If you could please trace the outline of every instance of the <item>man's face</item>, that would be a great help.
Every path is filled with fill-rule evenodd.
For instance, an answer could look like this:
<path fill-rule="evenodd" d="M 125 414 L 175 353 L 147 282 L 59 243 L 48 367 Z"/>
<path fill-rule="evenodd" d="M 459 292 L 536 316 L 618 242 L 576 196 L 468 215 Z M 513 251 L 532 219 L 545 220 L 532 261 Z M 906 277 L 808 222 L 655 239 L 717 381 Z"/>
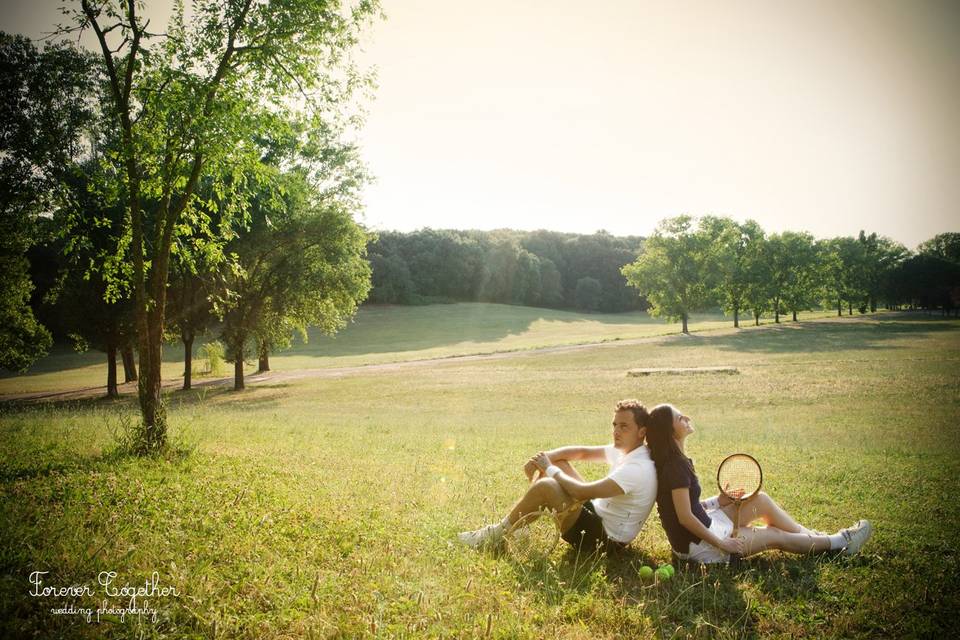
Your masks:
<path fill-rule="evenodd" d="M 642 444 L 644 439 L 645 429 L 638 426 L 631 410 L 622 410 L 616 412 L 613 419 L 613 438 L 615 448 L 625 452 L 630 451 Z"/>

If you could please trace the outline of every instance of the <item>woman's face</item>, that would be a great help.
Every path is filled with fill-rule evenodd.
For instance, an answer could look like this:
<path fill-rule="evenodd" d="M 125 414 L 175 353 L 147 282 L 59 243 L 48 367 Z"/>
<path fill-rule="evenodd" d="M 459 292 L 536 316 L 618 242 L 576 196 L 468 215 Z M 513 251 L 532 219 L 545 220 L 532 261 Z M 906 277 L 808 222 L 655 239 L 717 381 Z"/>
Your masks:
<path fill-rule="evenodd" d="M 681 442 L 694 431 L 690 417 L 683 414 L 673 407 L 673 415 L 674 419 L 673 424 L 674 438 Z"/>

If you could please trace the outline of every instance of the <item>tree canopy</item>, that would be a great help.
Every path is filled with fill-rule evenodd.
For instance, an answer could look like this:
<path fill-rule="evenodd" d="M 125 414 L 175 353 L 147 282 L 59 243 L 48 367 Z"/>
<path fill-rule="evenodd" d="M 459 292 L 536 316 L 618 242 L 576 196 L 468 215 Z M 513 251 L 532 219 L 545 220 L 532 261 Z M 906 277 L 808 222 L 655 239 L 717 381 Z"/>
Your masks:
<path fill-rule="evenodd" d="M 22 371 L 46 352 L 52 342 L 49 331 L 35 319 L 30 303 L 32 288 L 27 251 L 39 240 L 42 227 L 37 224 L 39 216 L 47 214 L 64 199 L 64 180 L 81 148 L 81 134 L 91 116 L 88 100 L 94 76 L 89 57 L 67 44 L 50 44 L 39 50 L 28 38 L 0 32 L 0 200 L 0 314 L 0 367 Z"/>

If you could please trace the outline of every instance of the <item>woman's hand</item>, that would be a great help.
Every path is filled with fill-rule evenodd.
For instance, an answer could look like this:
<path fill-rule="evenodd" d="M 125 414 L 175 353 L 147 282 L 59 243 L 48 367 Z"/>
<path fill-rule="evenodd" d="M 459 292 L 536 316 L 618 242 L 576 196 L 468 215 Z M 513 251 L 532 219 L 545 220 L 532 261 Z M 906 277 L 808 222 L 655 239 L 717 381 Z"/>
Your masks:
<path fill-rule="evenodd" d="M 719 548 L 728 553 L 742 555 L 744 550 L 743 540 L 740 538 L 725 538 L 720 540 Z"/>

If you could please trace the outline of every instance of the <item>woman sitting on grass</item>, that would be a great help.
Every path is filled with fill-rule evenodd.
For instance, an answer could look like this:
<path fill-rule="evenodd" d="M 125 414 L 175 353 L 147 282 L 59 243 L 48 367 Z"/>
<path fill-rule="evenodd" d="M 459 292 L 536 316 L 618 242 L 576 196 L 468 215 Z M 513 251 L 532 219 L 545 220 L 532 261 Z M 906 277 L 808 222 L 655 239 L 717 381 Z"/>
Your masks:
<path fill-rule="evenodd" d="M 868 520 L 861 520 L 854 525 L 831 535 L 807 529 L 798 523 L 763 491 L 742 503 L 739 516 L 739 537 L 731 538 L 737 511 L 731 500 L 721 495 L 700 502 L 701 489 L 690 458 L 684 455 L 684 441 L 694 430 L 690 419 L 670 404 L 660 404 L 650 412 L 646 437 L 657 471 L 658 483 L 657 504 L 663 528 L 674 551 L 678 558 L 705 563 L 728 562 L 731 553 L 745 557 L 770 549 L 774 549 L 801 554 L 834 550 L 849 556 L 856 554 L 873 532 Z M 754 528 L 746 525 L 760 519 L 768 526 Z"/>

